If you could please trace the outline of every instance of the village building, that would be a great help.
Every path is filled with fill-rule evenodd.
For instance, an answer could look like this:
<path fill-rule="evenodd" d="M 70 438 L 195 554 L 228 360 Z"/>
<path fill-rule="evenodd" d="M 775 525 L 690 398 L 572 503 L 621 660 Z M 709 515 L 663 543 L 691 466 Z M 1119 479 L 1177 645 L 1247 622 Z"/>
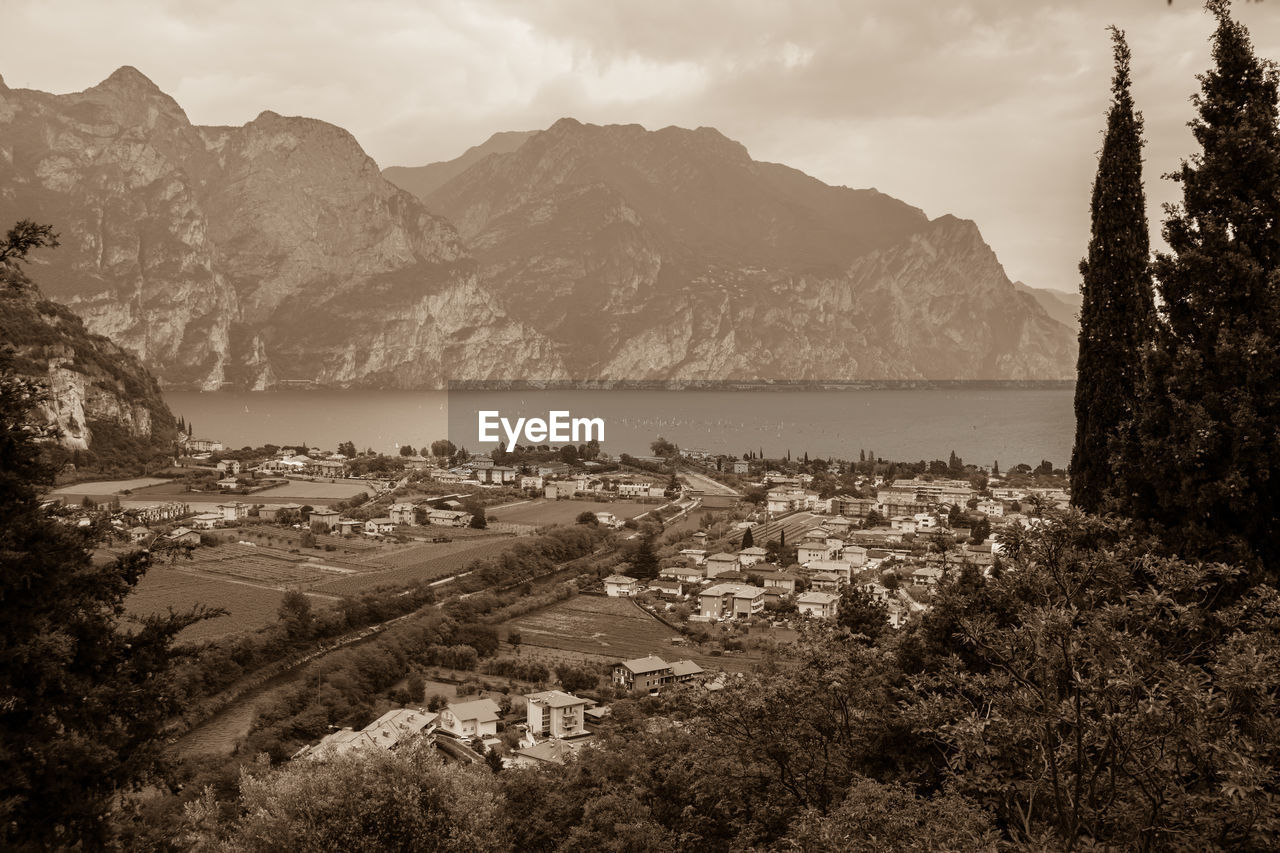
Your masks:
<path fill-rule="evenodd" d="M 692 680 L 703 673 L 702 668 L 691 660 L 682 660 L 669 664 L 654 655 L 618 663 L 614 667 L 613 678 L 615 685 L 634 692 L 656 695 L 663 686 Z"/>
<path fill-rule="evenodd" d="M 332 529 L 336 524 L 339 518 L 339 512 L 327 509 L 319 509 L 311 511 L 306 522 L 314 528 L 318 528 L 324 531 Z"/>
<path fill-rule="evenodd" d="M 699 613 L 702 618 L 709 620 L 732 619 L 755 615 L 763 611 L 765 596 L 763 588 L 741 583 L 720 583 L 699 592 Z"/>
<path fill-rule="evenodd" d="M 722 552 L 707 557 L 704 564 L 707 578 L 715 578 L 727 573 L 737 571 L 739 567 L 738 556 Z"/>
<path fill-rule="evenodd" d="M 483 737 L 497 734 L 497 723 L 500 718 L 500 710 L 496 702 L 491 699 L 486 698 L 460 703 L 451 703 L 439 714 L 439 724 L 442 729 L 459 737 Z"/>
<path fill-rule="evenodd" d="M 618 574 L 614 574 L 604 579 L 606 594 L 610 597 L 633 597 L 639 592 L 639 582 L 635 578 Z"/>
<path fill-rule="evenodd" d="M 241 502 L 234 502 L 226 504 L 221 504 L 217 505 L 217 509 L 221 515 L 223 522 L 236 523 L 248 517 L 249 505 Z"/>
<path fill-rule="evenodd" d="M 223 519 L 223 515 L 220 513 L 204 513 L 196 515 L 189 520 L 191 527 L 198 530 L 213 530 Z"/>
<path fill-rule="evenodd" d="M 364 534 L 372 536 L 385 535 L 394 532 L 395 525 L 389 517 L 382 517 L 368 520 L 364 524 Z"/>
<path fill-rule="evenodd" d="M 738 561 L 741 567 L 746 568 L 765 561 L 768 552 L 763 548 L 756 546 L 752 547 L 740 550 L 737 554 Z"/>
<path fill-rule="evenodd" d="M 582 736 L 586 731 L 584 727 L 585 715 L 588 700 L 557 690 L 525 695 L 528 732 L 536 737 L 567 738 Z"/>
<path fill-rule="evenodd" d="M 388 511 L 388 517 L 393 525 L 408 526 L 416 525 L 416 507 L 410 503 L 396 503 L 391 505 Z"/>
<path fill-rule="evenodd" d="M 800 614 L 808 617 L 822 619 L 832 619 L 836 616 L 840 596 L 834 593 L 819 591 L 810 591 L 799 596 L 796 600 L 797 609 Z"/>
<path fill-rule="evenodd" d="M 171 543 L 187 545 L 200 545 L 200 535 L 197 531 L 184 527 L 178 527 L 166 534 L 164 538 Z"/>

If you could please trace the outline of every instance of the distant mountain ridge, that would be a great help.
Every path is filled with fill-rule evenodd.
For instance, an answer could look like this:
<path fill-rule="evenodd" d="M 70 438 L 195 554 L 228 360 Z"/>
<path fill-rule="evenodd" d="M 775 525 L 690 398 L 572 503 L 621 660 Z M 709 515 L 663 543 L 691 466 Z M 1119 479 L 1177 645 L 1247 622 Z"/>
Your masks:
<path fill-rule="evenodd" d="M 1060 379 L 1074 375 L 1074 335 L 1013 288 L 973 224 L 925 214 L 877 191 L 830 187 L 789 167 L 753 161 L 743 146 L 708 128 L 647 131 L 637 125 L 598 127 L 564 119 L 544 131 L 497 135 L 454 162 L 387 172 L 418 188 L 422 199 L 391 184 L 348 132 L 324 122 L 265 112 L 242 127 L 195 127 L 176 102 L 135 69 L 124 67 L 90 90 L 64 95 L 0 88 L 0 217 L 54 223 L 64 244 L 40 272 L 45 291 L 140 358 L 169 386 L 268 388 L 294 381 L 339 387 L 441 388 L 450 379 L 965 379 Z"/>
<path fill-rule="evenodd" d="M 428 195 L 450 180 L 489 155 L 508 153 L 517 149 L 539 131 L 505 131 L 495 133 L 483 143 L 472 147 L 454 160 L 437 162 L 417 167 L 390 167 L 383 169 L 383 175 L 394 184 L 421 199 Z"/>

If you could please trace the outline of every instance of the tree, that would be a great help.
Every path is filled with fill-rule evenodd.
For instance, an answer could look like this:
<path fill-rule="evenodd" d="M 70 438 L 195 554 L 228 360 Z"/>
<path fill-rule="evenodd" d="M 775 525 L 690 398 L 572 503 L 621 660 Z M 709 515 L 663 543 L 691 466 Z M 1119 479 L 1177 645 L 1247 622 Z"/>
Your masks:
<path fill-rule="evenodd" d="M 1201 78 L 1201 92 L 1193 99 L 1198 114 L 1191 127 L 1202 152 L 1184 162 L 1174 177 L 1182 184 L 1183 202 L 1171 208 L 1163 231 L 1172 253 L 1157 255 L 1154 266 L 1163 315 L 1149 363 L 1137 444 L 1129 466 L 1144 473 L 1132 513 L 1154 524 L 1180 555 L 1250 562 L 1268 579 L 1280 574 L 1280 540 L 1274 531 L 1275 507 L 1280 504 L 1280 389 L 1280 290 L 1280 131 L 1277 108 L 1277 67 L 1256 57 L 1246 28 L 1231 18 L 1228 0 L 1211 0 L 1205 5 L 1218 21 L 1212 40 L 1214 67 Z"/>
<path fill-rule="evenodd" d="M 576 523 L 585 525 L 598 526 L 599 521 L 596 515 L 592 512 L 588 510 L 585 510 L 576 517 Z"/>
<path fill-rule="evenodd" d="M 557 665 L 554 670 L 557 678 L 565 691 L 571 693 L 588 690 L 592 690 L 597 687 L 599 680 L 598 674 L 588 669 L 567 665 Z"/>
<path fill-rule="evenodd" d="M 754 547 L 754 539 L 752 530 L 749 526 L 745 531 L 742 539 L 741 548 L 745 550 L 745 549 Z"/>
<path fill-rule="evenodd" d="M 659 561 L 655 548 L 656 532 L 651 528 L 645 530 L 634 542 L 630 560 L 631 566 L 630 575 L 641 580 L 647 580 L 657 577 L 660 568 Z"/>
<path fill-rule="evenodd" d="M 412 444 L 404 444 L 399 447 L 399 455 L 403 457 L 416 456 L 416 450 Z"/>
<path fill-rule="evenodd" d="M 161 725 L 178 710 L 171 670 L 180 657 L 171 648 L 179 631 L 203 618 L 224 612 L 198 608 L 184 613 L 148 616 L 124 628 L 125 600 L 150 566 L 153 555 L 139 550 L 102 564 L 91 557 L 99 531 L 65 526 L 41 508 L 37 486 L 52 483 L 53 471 L 42 457 L 40 441 L 53 436 L 39 407 L 44 389 L 15 373 L 9 355 L 0 351 L 0 623 L 4 626 L 0 652 L 0 847 L 102 849 L 106 844 L 108 816 L 117 793 L 140 782 L 159 758 Z"/>
<path fill-rule="evenodd" d="M 446 439 L 443 439 L 432 442 L 431 446 L 431 452 L 434 457 L 453 457 L 457 452 L 457 448 L 452 442 Z"/>
<path fill-rule="evenodd" d="M 30 220 L 21 220 L 7 232 L 5 239 L 0 245 L 0 268 L 16 265 L 19 260 L 25 262 L 30 251 L 39 248 L 55 248 L 60 245 L 58 241 L 58 234 L 54 233 L 51 225 L 38 224 Z"/>
<path fill-rule="evenodd" d="M 356 447 L 352 441 L 347 441 L 339 443 L 337 451 L 339 454 L 349 459 L 356 457 L 357 453 Z"/>
<path fill-rule="evenodd" d="M 284 626 L 290 639 L 297 640 L 308 639 L 311 635 L 313 624 L 313 617 L 309 597 L 297 590 L 289 590 L 284 595 L 277 611 L 278 617 Z"/>
<path fill-rule="evenodd" d="M 474 505 L 470 510 L 471 518 L 468 526 L 473 529 L 486 529 L 488 525 L 484 507 L 479 505 Z"/>
<path fill-rule="evenodd" d="M 679 451 L 678 446 L 660 436 L 650 444 L 650 448 L 653 455 L 656 456 L 669 458 L 679 456 Z"/>
<path fill-rule="evenodd" d="M 873 640 L 879 637 L 887 626 L 888 613 L 886 605 L 875 597 L 860 585 L 850 585 L 841 594 L 837 608 L 836 623 L 856 634 L 863 635 Z"/>
<path fill-rule="evenodd" d="M 1112 457 L 1123 449 L 1122 431 L 1130 430 L 1142 377 L 1142 353 L 1150 337 L 1154 313 L 1149 264 L 1149 242 L 1142 174 L 1142 115 L 1135 110 L 1130 91 L 1130 53 L 1122 31 L 1112 28 L 1115 71 L 1112 82 L 1112 101 L 1092 195 L 1092 233 L 1086 258 L 1080 263 L 1082 300 L 1075 398 L 1076 436 L 1070 465 L 1072 504 L 1086 511 L 1100 511 L 1108 495 L 1124 501 L 1115 487 Z"/>

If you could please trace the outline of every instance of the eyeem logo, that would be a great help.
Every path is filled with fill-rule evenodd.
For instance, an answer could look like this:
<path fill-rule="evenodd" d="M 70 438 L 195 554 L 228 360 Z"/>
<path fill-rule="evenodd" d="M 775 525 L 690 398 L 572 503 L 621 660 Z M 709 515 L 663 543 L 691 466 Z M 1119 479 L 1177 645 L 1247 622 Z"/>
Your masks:
<path fill-rule="evenodd" d="M 568 442 L 579 443 L 604 440 L 604 422 L 602 418 L 575 418 L 567 411 L 550 411 L 546 420 L 539 418 L 517 418 L 514 424 L 495 410 L 480 410 L 478 414 L 478 441 L 483 442 L 501 442 L 502 438 L 497 431 L 500 427 L 507 440 L 506 450 L 512 453 L 523 435 L 525 444 L 536 444 L 544 442 L 563 443 Z"/>

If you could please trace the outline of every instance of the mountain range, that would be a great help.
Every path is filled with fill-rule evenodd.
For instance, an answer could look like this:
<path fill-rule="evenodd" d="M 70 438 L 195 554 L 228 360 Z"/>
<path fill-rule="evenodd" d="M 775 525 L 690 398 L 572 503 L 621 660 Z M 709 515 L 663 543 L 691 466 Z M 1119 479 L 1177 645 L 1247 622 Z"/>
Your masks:
<path fill-rule="evenodd" d="M 340 387 L 434 388 L 454 379 L 1065 379 L 1074 376 L 1075 332 L 1045 309 L 1042 297 L 1012 284 L 974 223 L 946 215 L 930 220 L 921 210 L 871 189 L 834 188 L 786 166 L 753 160 L 744 147 L 710 128 L 646 130 L 638 125 L 595 126 L 564 118 L 543 131 L 500 134 L 451 162 L 381 171 L 347 131 L 322 121 L 264 113 L 242 127 L 194 126 L 178 104 L 135 69 L 126 66 L 85 92 L 57 95 L 0 86 L 0 222 L 26 218 L 55 225 L 64 246 L 42 262 L 39 277 L 45 292 L 141 359 L 168 387 L 265 389 L 294 381 Z"/>

